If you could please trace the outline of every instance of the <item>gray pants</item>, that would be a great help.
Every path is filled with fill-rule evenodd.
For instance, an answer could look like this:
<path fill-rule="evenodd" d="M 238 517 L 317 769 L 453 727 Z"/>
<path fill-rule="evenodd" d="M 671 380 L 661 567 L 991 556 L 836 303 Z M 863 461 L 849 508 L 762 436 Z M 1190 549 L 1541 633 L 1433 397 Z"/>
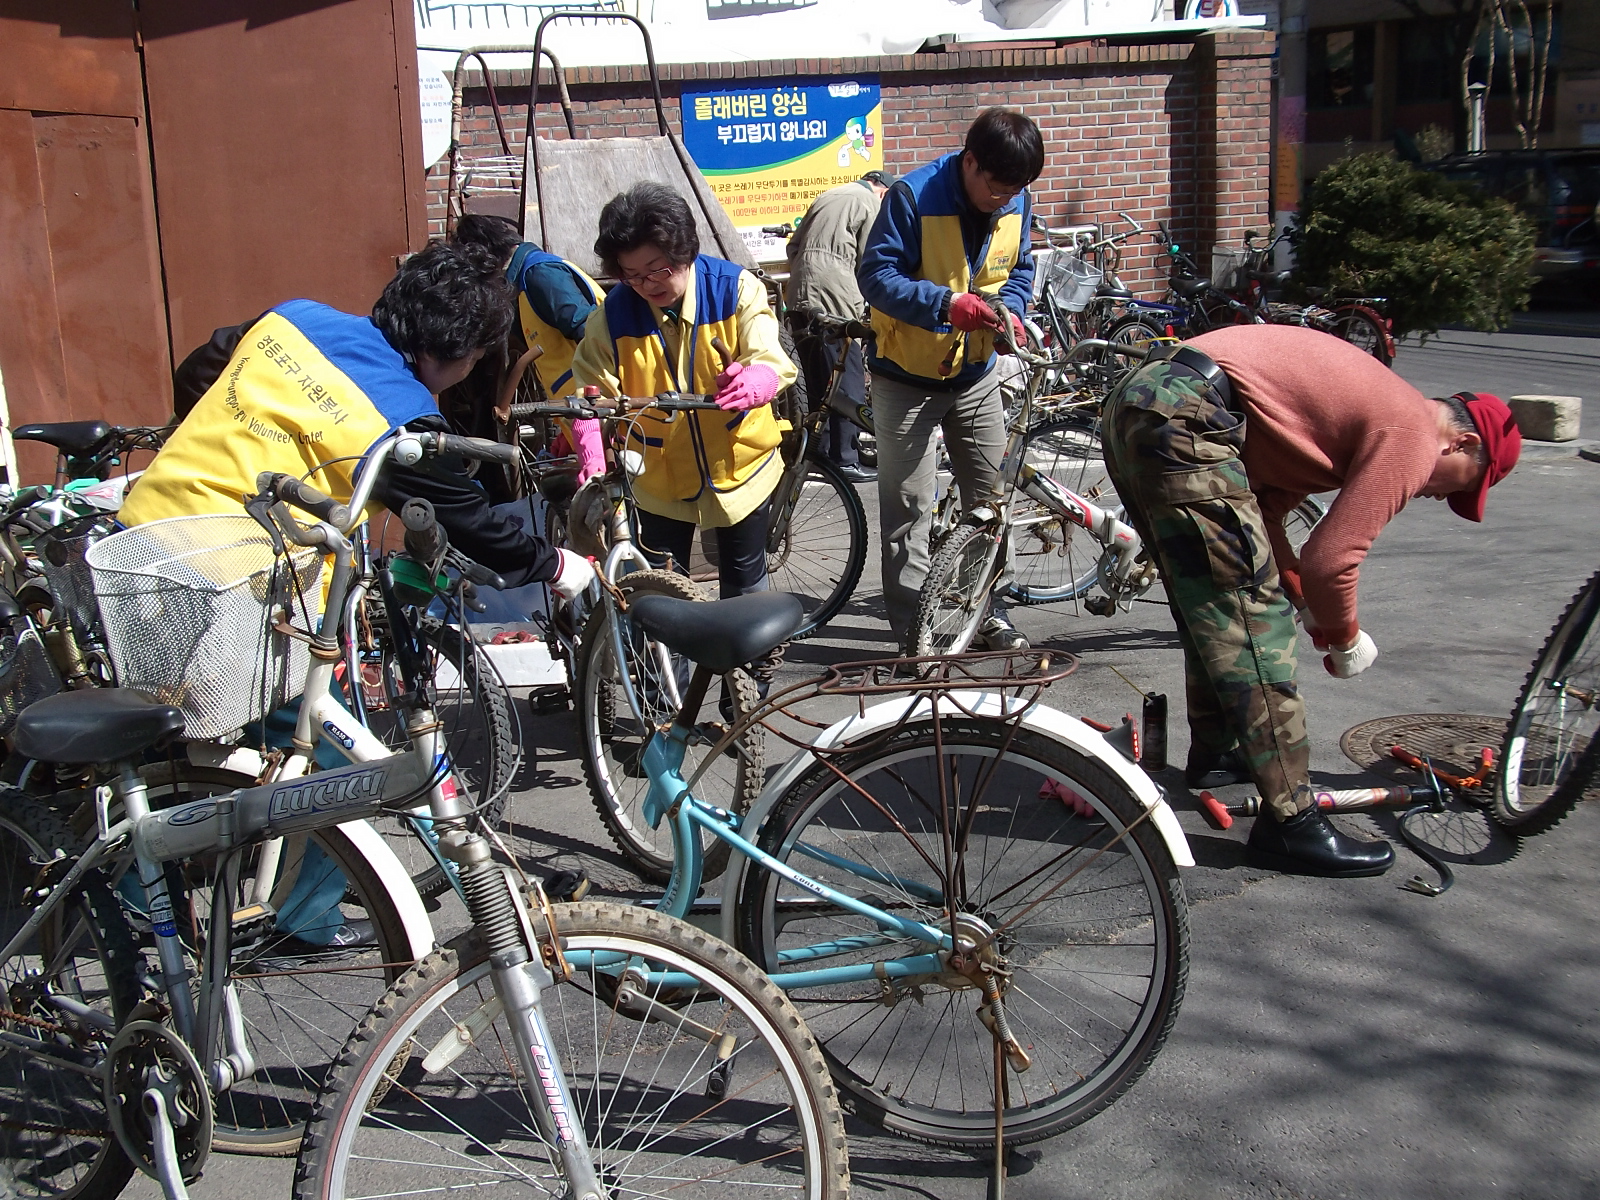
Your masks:
<path fill-rule="evenodd" d="M 878 453 L 878 484 L 883 550 L 883 588 L 890 627 L 903 648 L 907 643 L 922 586 L 930 563 L 929 533 L 936 482 L 936 430 L 942 428 L 964 512 L 995 496 L 1007 437 L 997 371 L 992 370 L 964 391 L 929 391 L 880 374 L 872 380 L 873 419 Z"/>

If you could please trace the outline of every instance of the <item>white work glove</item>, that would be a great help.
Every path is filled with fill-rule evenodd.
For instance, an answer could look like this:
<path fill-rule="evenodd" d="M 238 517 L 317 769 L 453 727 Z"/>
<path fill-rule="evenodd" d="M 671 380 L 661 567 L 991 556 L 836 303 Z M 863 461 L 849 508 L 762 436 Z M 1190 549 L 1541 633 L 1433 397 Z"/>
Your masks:
<path fill-rule="evenodd" d="M 549 581 L 549 587 L 569 602 L 585 591 L 596 580 L 596 571 L 589 560 L 565 548 L 557 550 L 560 560 L 560 569 L 556 577 Z"/>
<path fill-rule="evenodd" d="M 1324 665 L 1328 672 L 1338 678 L 1349 679 L 1365 670 L 1375 662 L 1378 652 L 1372 638 L 1364 631 L 1359 631 L 1356 640 L 1344 647 L 1329 647 L 1329 653 L 1324 656 Z"/>

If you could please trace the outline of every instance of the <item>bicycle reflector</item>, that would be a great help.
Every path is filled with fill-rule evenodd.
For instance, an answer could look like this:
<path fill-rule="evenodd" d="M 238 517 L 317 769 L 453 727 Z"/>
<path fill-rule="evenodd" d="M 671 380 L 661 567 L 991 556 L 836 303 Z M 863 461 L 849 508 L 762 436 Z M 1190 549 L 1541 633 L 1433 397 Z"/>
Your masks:
<path fill-rule="evenodd" d="M 1128 712 L 1125 716 L 1121 725 L 1104 735 L 1106 741 L 1129 761 L 1137 765 L 1140 760 L 1141 741 L 1139 727 L 1132 714 Z"/>

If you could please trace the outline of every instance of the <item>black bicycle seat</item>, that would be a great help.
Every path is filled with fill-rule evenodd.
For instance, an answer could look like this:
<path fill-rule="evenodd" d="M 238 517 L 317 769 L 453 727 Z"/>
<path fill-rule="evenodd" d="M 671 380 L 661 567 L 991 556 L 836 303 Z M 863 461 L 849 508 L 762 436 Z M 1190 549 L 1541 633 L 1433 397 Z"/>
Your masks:
<path fill-rule="evenodd" d="M 113 427 L 104 420 L 24 425 L 12 430 L 13 440 L 30 440 L 44 442 L 70 455 L 81 457 L 97 450 L 113 433 Z"/>
<path fill-rule="evenodd" d="M 69 764 L 108 763 L 130 758 L 182 732 L 186 720 L 182 710 L 130 689 L 98 688 L 61 692 L 32 704 L 22 712 L 15 727 L 14 746 L 19 755 L 43 762 Z"/>
<path fill-rule="evenodd" d="M 686 601 L 659 595 L 641 595 L 630 604 L 629 615 L 644 632 L 695 663 L 722 675 L 763 655 L 791 638 L 807 621 L 799 598 L 789 593 L 765 591 L 709 603 Z"/>
<path fill-rule="evenodd" d="M 568 472 L 564 471 L 543 476 L 538 480 L 537 489 L 541 495 L 547 502 L 555 504 L 564 504 L 571 500 L 578 490 L 577 471 Z"/>
<path fill-rule="evenodd" d="M 1111 285 L 1103 282 L 1096 289 L 1095 298 L 1118 300 L 1129 300 L 1133 298 L 1131 291 L 1123 285 Z"/>
<path fill-rule="evenodd" d="M 1173 276 L 1170 281 L 1171 286 L 1174 292 L 1187 299 L 1192 299 L 1210 290 L 1213 286 L 1208 279 L 1192 276 Z"/>

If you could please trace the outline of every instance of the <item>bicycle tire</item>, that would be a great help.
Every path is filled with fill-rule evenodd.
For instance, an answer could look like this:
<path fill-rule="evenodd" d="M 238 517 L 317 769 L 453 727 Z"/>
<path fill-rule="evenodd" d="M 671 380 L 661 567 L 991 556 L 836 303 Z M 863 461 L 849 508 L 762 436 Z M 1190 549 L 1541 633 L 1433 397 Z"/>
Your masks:
<path fill-rule="evenodd" d="M 1375 358 L 1384 366 L 1391 366 L 1394 357 L 1388 332 L 1381 318 L 1369 308 L 1358 305 L 1334 309 L 1334 333 L 1340 338 Z"/>
<path fill-rule="evenodd" d="M 847 1148 L 836 1096 L 816 1044 L 784 995 L 741 954 L 691 925 L 648 909 L 583 903 L 555 906 L 558 935 L 574 969 L 573 982 L 543 989 L 542 1002 L 554 1049 L 608 1195 L 661 1195 L 663 1175 L 685 1199 L 738 1195 L 741 1183 L 769 1188 L 791 1177 L 807 1200 L 845 1200 L 850 1189 Z M 494 996 L 486 946 L 470 932 L 425 959 L 403 977 L 349 1038 L 308 1130 L 295 1175 L 294 1200 L 345 1200 L 508 1183 L 565 1192 L 548 1147 L 534 1130 L 527 1095 L 511 1067 L 511 1035 L 502 1014 L 458 1057 L 429 1077 L 421 1061 L 430 1049 L 460 1037 L 458 1023 Z M 689 973 L 697 985 L 651 996 L 683 1018 L 674 1030 L 666 1020 L 641 1021 L 615 1003 L 614 977 L 592 967 L 596 951 Z M 690 1032 L 690 1020 L 739 1038 L 725 1102 L 700 1099 L 710 1078 L 711 1046 Z"/>
<path fill-rule="evenodd" d="M 1551 631 L 1529 671 L 1511 714 L 1501 753 L 1490 813 L 1503 828 L 1522 837 L 1546 831 L 1561 821 L 1586 793 L 1600 764 L 1600 646 L 1600 575 L 1599 571 L 1581 587 Z"/>
<path fill-rule="evenodd" d="M 948 930 L 952 908 L 973 924 L 964 931 L 981 943 L 994 933 L 1008 972 L 1006 1014 L 1034 1062 L 1024 1073 L 1008 1067 L 1009 1104 L 1003 1120 L 1008 1145 L 1039 1141 L 1082 1123 L 1112 1104 L 1148 1068 L 1173 1026 L 1185 987 L 1188 956 L 1187 903 L 1171 857 L 1134 793 L 1111 770 L 1052 737 L 1005 722 L 953 716 L 939 722 L 913 721 L 864 747 L 818 763 L 789 790 L 761 831 L 761 848 L 842 892 L 870 898 L 880 908 Z M 975 1149 L 994 1144 L 992 1040 L 974 1015 L 976 995 L 943 972 L 899 986 L 883 980 L 788 989 L 826 1056 L 845 1107 L 863 1120 L 914 1139 Z M 876 925 L 768 872 L 751 871 L 739 896 L 740 947 L 782 987 L 786 972 L 824 965 L 779 957 L 800 947 L 873 934 Z M 926 943 L 887 937 L 841 953 L 828 963 L 876 963 L 925 952 Z M 1104 824 L 1095 825 L 1040 789 L 1041 780 L 1054 781 L 1087 802 Z M 952 846 L 965 856 L 956 866 L 943 847 L 945 804 Z"/>
<path fill-rule="evenodd" d="M 411 962 L 405 925 L 386 886 L 340 826 L 329 826 L 297 839 L 286 839 L 270 901 L 276 912 L 292 897 L 307 844 L 315 844 L 344 878 L 345 890 L 336 902 L 340 919 L 371 921 L 373 944 L 346 948 L 312 945 L 273 929 L 233 943 L 229 967 L 257 1072 L 215 1097 L 213 1148 L 232 1153 L 279 1157 L 296 1152 L 312 1103 L 349 1031 Z M 180 930 L 196 932 L 185 940 L 197 977 L 211 918 L 211 899 L 215 885 L 214 862 L 192 861 L 167 871 Z M 153 809 L 254 784 L 255 780 L 226 771 L 180 766 L 179 783 L 175 788 L 169 765 L 144 770 Z M 300 911 L 298 928 L 306 929 L 324 913 Z"/>
<path fill-rule="evenodd" d="M 112 1200 L 122 1192 L 136 1169 L 112 1131 L 100 1078 L 51 1065 L 27 1053 L 20 1041 L 33 1040 L 43 1049 L 83 1058 L 81 1065 L 101 1065 L 113 1032 L 128 1020 L 140 997 L 138 953 L 124 914 L 103 877 L 92 872 L 58 912 L 79 914 L 82 923 L 50 919 L 20 953 L 0 963 L 0 1011 L 0 1027 L 9 1037 L 0 1046 L 0 1165 L 7 1196 L 22 1200 Z M 72 857 L 81 845 L 58 814 L 44 805 L 8 789 L 0 815 L 0 923 L 7 939 L 21 926 L 32 906 L 26 901 L 43 863 L 58 851 Z M 85 1005 L 95 1018 L 80 1018 L 47 1001 L 56 992 Z M 64 955 L 62 969 L 48 981 L 41 974 L 47 960 Z M 60 1035 L 29 1021 L 47 1021 Z M 99 1047 L 100 1059 L 91 1064 L 92 1047 Z"/>
<path fill-rule="evenodd" d="M 864 506 L 858 492 L 833 463 L 816 456 L 805 463 L 806 475 L 792 493 L 786 512 L 772 517 L 785 523 L 781 543 L 766 556 L 770 588 L 800 596 L 808 619 L 790 640 L 810 638 L 837 615 L 852 595 L 864 568 L 868 553 L 868 530 Z"/>
<path fill-rule="evenodd" d="M 522 766 L 522 752 L 516 732 L 510 694 L 480 646 L 440 619 L 424 615 L 417 623 L 418 639 L 430 653 L 436 670 L 435 709 L 445 729 L 450 760 L 465 802 L 493 828 L 503 821 L 513 784 Z M 409 873 L 419 894 L 427 899 L 451 887 L 450 875 L 423 840 L 431 835 L 425 804 L 410 815 L 388 814 L 373 821 Z M 380 623 L 376 628 L 376 658 L 362 662 L 366 725 L 396 753 L 410 750 L 412 743 L 405 729 L 403 713 L 393 704 L 395 673 L 386 627 Z M 366 678 L 369 668 L 378 676 L 375 681 Z"/>
<path fill-rule="evenodd" d="M 1128 314 L 1111 323 L 1103 336 L 1107 340 L 1116 344 L 1133 347 L 1146 348 L 1153 340 L 1168 337 L 1165 327 L 1158 324 L 1152 319 L 1136 314 Z"/>
<path fill-rule="evenodd" d="M 911 636 L 915 656 L 958 654 L 968 649 L 992 603 L 991 591 L 999 545 L 994 529 L 986 525 L 959 524 L 943 538 L 920 590 Z"/>
<path fill-rule="evenodd" d="M 583 768 L 595 808 L 612 841 L 642 878 L 664 885 L 671 877 L 674 854 L 668 822 L 653 830 L 643 817 L 643 804 L 650 787 L 639 761 L 649 733 L 629 708 L 617 672 L 610 628 L 610 606 L 599 607 L 590 615 L 581 638 L 573 690 L 578 715 Z M 744 812 L 761 789 L 764 744 L 758 732 L 743 741 L 736 756 L 711 766 L 695 787 L 699 798 L 732 811 Z M 650 706 L 648 727 L 657 728 L 672 720 L 678 710 L 657 680 L 660 673 L 654 645 L 637 636 L 625 639 L 625 648 L 640 647 L 630 670 L 637 692 Z M 703 601 L 705 596 L 689 579 L 669 571 L 639 570 L 622 576 L 617 585 L 626 597 L 651 593 L 682 600 Z M 723 688 L 732 696 L 736 716 L 748 712 L 760 702 L 754 683 L 743 670 L 724 675 Z M 717 877 L 727 866 L 729 846 L 708 834 L 703 840 L 705 880 Z M 687 750 L 681 772 L 688 779 L 712 743 L 700 738 Z M 671 655 L 678 691 L 688 684 L 687 664 Z"/>
<path fill-rule="evenodd" d="M 1096 585 L 1098 561 L 1104 547 L 1094 536 L 1020 493 L 1014 497 L 1010 531 L 1014 573 L 1006 596 L 1026 606 L 1081 598 Z M 1045 420 L 1029 430 L 1021 447 L 1027 463 L 1079 495 L 1110 511 L 1120 512 L 1122 507 L 1104 463 L 1098 417 L 1068 415 Z M 1066 565 L 1064 577 L 1056 573 L 1055 559 Z"/>

